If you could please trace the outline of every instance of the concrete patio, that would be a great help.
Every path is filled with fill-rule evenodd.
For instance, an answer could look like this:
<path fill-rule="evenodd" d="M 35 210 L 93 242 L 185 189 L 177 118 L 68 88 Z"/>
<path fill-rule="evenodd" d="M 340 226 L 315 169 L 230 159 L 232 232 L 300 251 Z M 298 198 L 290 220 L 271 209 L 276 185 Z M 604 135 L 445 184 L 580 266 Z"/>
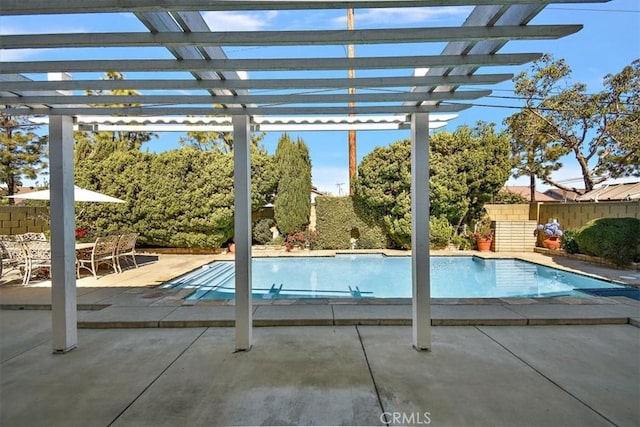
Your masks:
<path fill-rule="evenodd" d="M 4 426 L 315 425 L 426 425 L 531 426 L 640 425 L 640 302 L 623 297 L 607 298 L 487 299 L 432 300 L 433 352 L 416 352 L 411 346 L 411 307 L 409 299 L 379 300 L 267 300 L 254 303 L 254 346 L 250 352 L 234 352 L 234 301 L 189 301 L 182 299 L 190 291 L 157 289 L 156 285 L 202 264 L 229 255 L 147 256 L 141 268 L 77 281 L 79 346 L 65 355 L 51 355 L 51 290 L 47 281 L 27 286 L 0 286 L 0 425 Z M 557 266 L 613 279 L 621 275 L 636 280 L 638 271 L 624 271 L 583 264 Z M 538 254 L 518 255 L 553 264 L 554 259 Z"/>
<path fill-rule="evenodd" d="M 110 426 L 311 425 L 389 425 L 496 426 L 637 426 L 640 421 L 640 329 L 627 325 L 494 327 L 434 327 L 432 352 L 417 352 L 410 347 L 410 326 L 380 326 L 268 327 L 255 329 L 255 346 L 250 352 L 234 352 L 233 328 L 81 329 L 79 347 L 66 355 L 51 355 L 49 311 L 1 310 L 0 314 L 1 342 L 0 425 L 5 426 Z"/>

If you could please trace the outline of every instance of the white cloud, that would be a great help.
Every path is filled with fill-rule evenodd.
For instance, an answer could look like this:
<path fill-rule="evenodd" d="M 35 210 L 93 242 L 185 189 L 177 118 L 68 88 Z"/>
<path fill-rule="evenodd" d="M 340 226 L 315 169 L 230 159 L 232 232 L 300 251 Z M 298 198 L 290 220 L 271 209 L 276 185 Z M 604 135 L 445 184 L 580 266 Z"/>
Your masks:
<path fill-rule="evenodd" d="M 30 49 L 20 49 L 12 50 L 0 49 L 0 61 L 4 62 L 17 61 L 22 61 L 27 59 L 31 56 L 37 53 L 37 51 Z"/>
<path fill-rule="evenodd" d="M 347 166 L 343 167 L 325 166 L 320 167 L 312 166 L 312 184 L 320 191 L 335 195 L 339 195 L 338 184 L 341 184 L 342 194 L 345 195 L 349 193 L 349 181 L 348 168 Z"/>
<path fill-rule="evenodd" d="M 252 31 L 263 30 L 269 27 L 279 14 L 275 11 L 249 13 L 223 12 L 213 12 L 204 12 L 202 16 L 212 31 Z"/>

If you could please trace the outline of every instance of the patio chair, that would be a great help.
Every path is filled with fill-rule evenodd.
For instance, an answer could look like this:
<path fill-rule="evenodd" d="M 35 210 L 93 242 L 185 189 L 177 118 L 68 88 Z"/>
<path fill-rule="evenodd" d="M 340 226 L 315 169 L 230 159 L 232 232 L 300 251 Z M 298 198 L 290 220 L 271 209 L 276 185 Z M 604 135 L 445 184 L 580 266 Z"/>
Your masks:
<path fill-rule="evenodd" d="M 40 269 L 46 268 L 48 273 L 48 277 L 51 278 L 51 251 L 50 242 L 41 240 L 28 240 L 22 242 L 26 253 L 27 259 L 26 271 L 25 275 L 24 284 L 27 284 L 32 278 L 33 271 Z"/>
<path fill-rule="evenodd" d="M 80 277 L 80 269 L 83 268 L 92 272 L 93 276 L 97 279 L 97 273 L 98 269 L 101 264 L 111 264 L 116 274 L 118 271 L 115 256 L 115 252 L 120 236 L 118 235 L 114 235 L 110 236 L 97 238 L 92 248 L 85 249 L 76 251 L 77 271 L 77 277 Z"/>
<path fill-rule="evenodd" d="M 17 269 L 21 272 L 23 285 L 27 284 L 28 278 L 27 274 L 28 266 L 28 257 L 23 243 L 15 236 L 8 236 L 4 235 L 0 237 L 0 252 L 2 252 L 2 260 L 3 268 L 6 266 Z"/>
<path fill-rule="evenodd" d="M 126 260 L 129 256 L 137 269 L 138 267 L 136 260 L 136 255 L 135 246 L 137 238 L 139 234 L 137 233 L 127 233 L 120 236 L 117 246 L 115 254 L 115 258 L 118 269 L 120 273 L 122 272 L 121 259 Z"/>
<path fill-rule="evenodd" d="M 41 232 L 40 233 L 34 232 L 28 232 L 30 233 L 25 233 L 18 235 L 17 234 L 18 239 L 22 241 L 22 242 L 33 241 L 47 241 L 47 239 L 45 233 Z"/>

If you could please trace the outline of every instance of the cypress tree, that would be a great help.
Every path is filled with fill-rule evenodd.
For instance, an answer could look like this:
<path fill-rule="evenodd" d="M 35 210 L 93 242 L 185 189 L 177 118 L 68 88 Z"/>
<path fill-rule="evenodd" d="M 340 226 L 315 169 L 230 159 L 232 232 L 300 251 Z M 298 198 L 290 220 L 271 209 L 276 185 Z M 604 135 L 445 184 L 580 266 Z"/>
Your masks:
<path fill-rule="evenodd" d="M 301 138 L 295 142 L 291 141 L 289 135 L 285 133 L 280 137 L 276 153 L 276 160 L 279 172 L 279 180 L 274 209 L 274 215 L 278 228 L 283 235 L 288 235 L 297 231 L 303 231 L 309 223 L 310 210 L 311 176 L 311 163 L 308 148 Z"/>

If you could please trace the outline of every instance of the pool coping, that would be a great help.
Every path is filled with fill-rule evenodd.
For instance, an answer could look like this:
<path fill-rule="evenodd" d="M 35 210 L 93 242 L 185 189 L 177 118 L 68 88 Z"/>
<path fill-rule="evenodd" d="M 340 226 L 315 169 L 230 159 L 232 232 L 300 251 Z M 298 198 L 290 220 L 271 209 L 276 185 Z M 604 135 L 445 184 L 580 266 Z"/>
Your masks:
<path fill-rule="evenodd" d="M 578 298 L 556 297 L 532 301 L 528 299 L 464 299 L 455 301 L 433 300 L 431 307 L 431 325 L 436 326 L 529 326 L 627 324 L 640 327 L 640 302 L 626 297 L 610 297 Z M 88 329 L 119 328 L 182 328 L 205 327 L 232 327 L 235 323 L 235 306 L 232 300 L 211 300 L 198 304 L 183 304 L 183 300 L 176 293 L 162 292 L 148 288 L 121 288 L 121 293 L 113 293 L 110 297 L 97 301 L 78 304 L 78 327 Z M 292 300 L 272 300 L 267 303 L 255 301 L 253 307 L 253 325 L 257 327 L 278 326 L 338 326 L 361 325 L 396 326 L 411 325 L 411 299 L 401 299 L 365 304 L 360 300 L 346 299 L 341 301 L 313 300 L 298 301 Z M 50 310 L 52 305 L 45 303 L 10 303 L 4 296 L 0 310 Z M 86 300 L 92 296 L 86 293 L 81 297 Z M 40 288 L 41 292 L 48 289 Z"/>
<path fill-rule="evenodd" d="M 139 269 L 128 269 L 122 275 L 80 279 L 77 289 L 78 327 L 83 328 L 155 328 L 194 327 L 228 327 L 235 325 L 235 306 L 233 300 L 209 300 L 193 301 L 184 299 L 192 290 L 158 288 L 158 269 L 154 262 Z M 551 297 L 547 298 L 482 298 L 432 299 L 431 312 L 433 326 L 508 326 L 625 324 L 640 327 L 640 302 L 626 297 Z M 254 300 L 253 326 L 274 326 L 411 325 L 411 298 L 355 298 L 324 299 L 298 299 Z M 0 286 L 0 310 L 51 310 L 51 292 L 50 283 L 33 286 Z M 552 258 L 540 254 L 498 253 L 480 253 L 476 251 L 440 251 L 433 256 L 473 256 L 489 259 L 506 258 L 519 260 L 617 283 L 604 275 L 556 264 Z M 410 251 L 354 251 L 358 253 L 383 253 L 388 256 L 409 256 Z M 233 255 L 223 254 L 203 261 L 200 265 L 216 260 L 233 260 Z M 312 256 L 325 256 L 329 253 L 352 255 L 352 251 L 318 251 Z M 294 251 L 284 256 L 309 256 L 309 251 Z M 581 265 L 584 270 L 608 271 Z M 619 282 L 628 286 L 640 287 L 640 279 L 639 284 Z M 611 270 L 609 274 L 618 274 L 627 272 Z M 280 256 L 285 251 L 277 251 Z"/>

